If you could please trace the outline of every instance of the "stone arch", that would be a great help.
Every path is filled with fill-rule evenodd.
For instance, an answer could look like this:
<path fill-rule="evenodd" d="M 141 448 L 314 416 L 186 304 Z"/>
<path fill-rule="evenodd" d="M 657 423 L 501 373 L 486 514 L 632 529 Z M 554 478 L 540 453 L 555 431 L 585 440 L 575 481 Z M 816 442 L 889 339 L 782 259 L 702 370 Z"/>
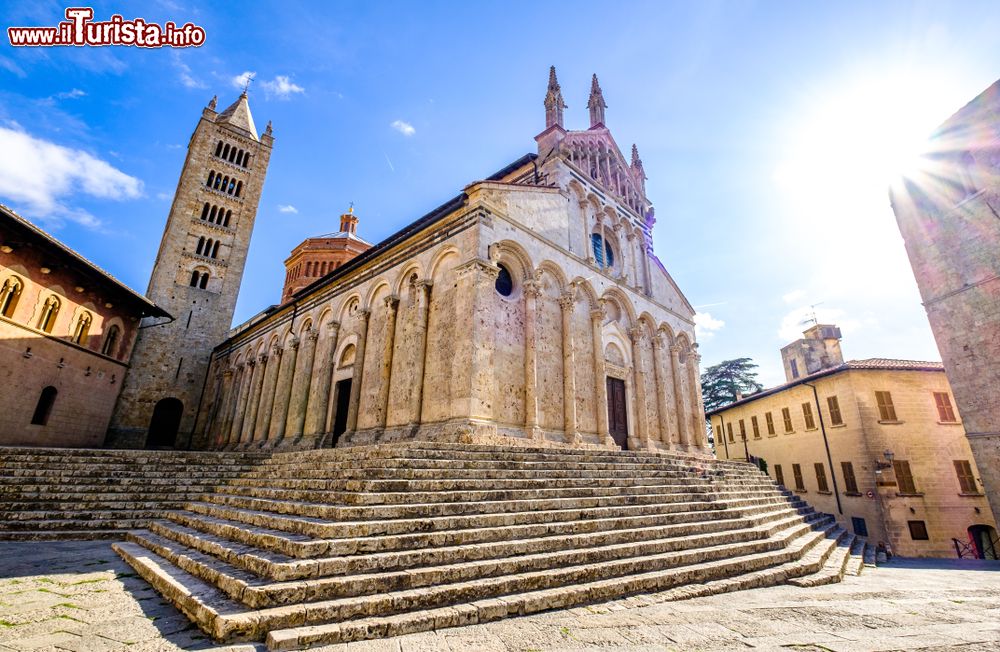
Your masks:
<path fill-rule="evenodd" d="M 100 325 L 101 329 L 99 333 L 100 337 L 100 346 L 103 353 L 106 349 L 107 338 L 113 327 L 118 329 L 117 341 L 112 343 L 111 348 L 105 354 L 114 358 L 118 357 L 119 352 L 123 351 L 126 341 L 125 335 L 126 331 L 123 320 L 120 317 L 116 316 L 106 320 L 102 320 Z"/>
<path fill-rule="evenodd" d="M 459 257 L 459 251 L 454 245 L 446 245 L 438 250 L 434 255 L 428 268 L 429 272 L 428 277 L 433 280 L 438 281 L 448 271 L 455 266 L 456 262 Z"/>
<path fill-rule="evenodd" d="M 412 260 L 406 264 L 398 275 L 394 284 L 396 297 L 402 297 L 408 292 L 408 285 L 413 276 L 416 275 L 416 280 L 424 279 L 422 266 L 418 260 Z"/>
<path fill-rule="evenodd" d="M 550 260 L 545 260 L 538 265 L 535 277 L 540 280 L 544 274 L 550 275 L 555 281 L 560 292 L 567 288 L 568 282 L 566 275 L 563 271 L 557 264 Z"/>
<path fill-rule="evenodd" d="M 357 356 L 357 337 L 353 335 L 338 347 L 338 351 L 334 358 L 337 369 L 344 368 L 351 366 L 357 363 L 356 354 Z"/>
<path fill-rule="evenodd" d="M 378 278 L 371 286 L 365 300 L 365 308 L 369 310 L 373 310 L 378 307 L 372 303 L 382 294 L 382 290 L 385 289 L 387 293 L 391 291 L 389 284 L 383 278 Z"/>
<path fill-rule="evenodd" d="M 581 297 L 586 298 L 590 309 L 592 310 L 600 307 L 600 300 L 595 290 L 589 281 L 581 277 L 577 276 L 570 283 L 577 288 L 580 293 Z"/>
<path fill-rule="evenodd" d="M 672 328 L 665 322 L 659 325 L 656 332 L 664 337 L 664 342 L 666 346 L 671 346 L 675 340 L 675 336 Z"/>
<path fill-rule="evenodd" d="M 637 316 L 631 302 L 625 293 L 615 287 L 611 287 L 606 290 L 600 299 L 607 301 L 613 301 L 620 309 L 623 317 L 627 318 L 627 326 L 631 327 L 637 323 Z"/>
<path fill-rule="evenodd" d="M 489 255 L 491 260 L 495 263 L 504 263 L 508 268 L 515 267 L 511 271 L 516 273 L 522 281 L 532 276 L 534 272 L 530 256 L 526 250 L 519 244 L 510 240 L 504 240 L 491 245 Z"/>
<path fill-rule="evenodd" d="M 347 297 L 341 304 L 339 311 L 339 320 L 342 324 L 346 324 L 349 318 L 353 316 L 362 305 L 362 300 L 360 294 L 356 292 Z M 318 322 L 322 325 L 326 320 L 326 313 L 324 313 Z"/>
<path fill-rule="evenodd" d="M 298 337 L 303 338 L 312 326 L 313 322 L 311 317 L 306 316 L 302 321 L 297 330 Z M 328 309 L 324 311 L 323 316 L 333 312 Z"/>
<path fill-rule="evenodd" d="M 651 339 L 657 332 L 656 322 L 650 313 L 644 311 L 638 318 L 637 323 L 643 330 L 645 335 Z"/>

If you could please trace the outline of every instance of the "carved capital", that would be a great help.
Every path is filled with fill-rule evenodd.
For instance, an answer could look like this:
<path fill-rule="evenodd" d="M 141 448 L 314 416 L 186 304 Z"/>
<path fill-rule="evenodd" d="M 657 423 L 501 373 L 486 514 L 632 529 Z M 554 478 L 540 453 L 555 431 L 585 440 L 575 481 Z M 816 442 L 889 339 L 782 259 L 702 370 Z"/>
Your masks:
<path fill-rule="evenodd" d="M 318 331 L 310 326 L 307 330 L 305 334 L 307 341 L 315 343 L 318 338 Z"/>
<path fill-rule="evenodd" d="M 387 309 L 394 311 L 398 306 L 400 300 L 398 296 L 394 295 L 391 295 L 384 298 L 384 303 Z"/>
<path fill-rule="evenodd" d="M 273 355 L 280 358 L 283 352 L 283 348 L 279 344 L 275 343 L 272 347 L 271 351 Z"/>
<path fill-rule="evenodd" d="M 289 341 L 289 345 L 292 349 L 296 350 L 299 348 L 300 340 L 297 336 L 293 336 Z"/>
<path fill-rule="evenodd" d="M 268 358 L 268 354 L 266 353 L 262 353 L 258 355 L 258 361 L 260 364 L 264 364 L 267 362 Z"/>
<path fill-rule="evenodd" d="M 593 321 L 602 322 L 607 318 L 607 310 L 603 304 L 594 308 L 590 311 L 590 315 Z"/>
<path fill-rule="evenodd" d="M 629 329 L 628 334 L 631 340 L 634 344 L 638 344 L 642 340 L 643 336 L 643 329 L 639 327 L 633 327 Z"/>
<path fill-rule="evenodd" d="M 653 344 L 656 349 L 664 350 L 666 342 L 664 337 L 661 333 L 657 333 L 653 339 Z"/>
<path fill-rule="evenodd" d="M 359 324 L 365 324 L 368 322 L 371 312 L 370 310 L 364 309 L 358 309 L 355 314 L 355 318 Z"/>
<path fill-rule="evenodd" d="M 669 348 L 671 355 L 675 358 L 679 357 L 682 347 L 677 344 L 672 344 Z"/>
<path fill-rule="evenodd" d="M 563 311 L 571 311 L 575 305 L 576 299 L 576 293 L 575 288 L 571 288 L 560 295 L 558 302 Z"/>
<path fill-rule="evenodd" d="M 222 376 L 226 378 L 231 378 L 234 373 L 234 369 L 228 367 L 222 372 Z"/>
<path fill-rule="evenodd" d="M 338 332 L 341 326 L 340 322 L 335 320 L 330 320 L 325 324 L 328 330 L 335 333 Z"/>
<path fill-rule="evenodd" d="M 526 279 L 523 284 L 523 292 L 526 297 L 530 297 L 537 298 L 541 293 L 541 283 L 534 279 Z"/>

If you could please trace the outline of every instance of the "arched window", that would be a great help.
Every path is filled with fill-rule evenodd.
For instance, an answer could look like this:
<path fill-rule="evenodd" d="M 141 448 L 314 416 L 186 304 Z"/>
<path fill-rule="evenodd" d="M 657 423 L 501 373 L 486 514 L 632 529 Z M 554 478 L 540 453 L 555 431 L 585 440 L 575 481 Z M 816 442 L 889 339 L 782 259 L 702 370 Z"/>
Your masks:
<path fill-rule="evenodd" d="M 89 330 L 92 322 L 92 315 L 88 312 L 85 311 L 80 314 L 72 335 L 72 341 L 77 344 L 83 346 L 85 345 L 89 334 Z"/>
<path fill-rule="evenodd" d="M 236 181 L 235 179 L 231 179 L 227 193 L 231 195 L 234 193 L 236 185 Z"/>
<path fill-rule="evenodd" d="M 201 276 L 199 271 L 196 270 L 192 272 L 190 283 L 190 287 L 197 287 L 199 283 L 200 277 Z"/>
<path fill-rule="evenodd" d="M 592 247 L 597 265 L 602 268 L 610 268 L 614 266 L 614 254 L 609 242 L 605 242 L 601 234 L 596 233 L 592 235 Z"/>
<path fill-rule="evenodd" d="M 196 254 L 202 254 L 203 249 L 205 244 L 205 239 L 202 235 L 202 237 L 200 237 L 196 248 Z"/>
<path fill-rule="evenodd" d="M 222 156 L 223 159 L 227 159 L 230 151 L 230 145 L 226 144 L 223 149 Z"/>
<path fill-rule="evenodd" d="M 217 207 L 213 205 L 210 212 L 209 217 L 209 222 L 214 223 L 215 223 L 218 210 L 218 208 Z"/>
<path fill-rule="evenodd" d="M 495 289 L 501 296 L 508 297 L 513 293 L 514 285 L 513 278 L 508 268 L 502 264 L 498 264 L 499 272 L 495 282 Z"/>
<path fill-rule="evenodd" d="M 228 159 L 231 163 L 235 161 L 237 151 L 235 147 L 230 151 L 230 153 Z"/>
<path fill-rule="evenodd" d="M 245 160 L 246 156 L 246 152 L 244 150 L 240 150 L 237 160 L 237 164 L 243 167 L 244 165 Z"/>
<path fill-rule="evenodd" d="M 235 195 L 236 197 L 240 197 L 240 195 L 242 187 L 242 181 L 241 181 L 237 183 L 235 190 Z"/>
<path fill-rule="evenodd" d="M 216 175 L 214 171 L 210 171 L 206 182 L 206 186 L 211 187 L 212 187 L 214 182 L 216 178 Z"/>
<path fill-rule="evenodd" d="M 31 425 L 46 425 L 52 410 L 53 405 L 58 391 L 54 386 L 47 386 L 42 391 L 40 395 L 34 412 L 31 421 Z"/>
<path fill-rule="evenodd" d="M 219 241 L 215 241 L 212 248 L 211 257 L 214 259 L 218 257 L 218 255 L 220 243 Z"/>
<path fill-rule="evenodd" d="M 218 190 L 222 182 L 222 175 L 218 173 L 215 177 L 214 184 L 212 184 L 212 188 Z"/>
<path fill-rule="evenodd" d="M 223 226 L 228 227 L 229 227 L 230 223 L 230 220 L 232 212 L 231 210 L 227 210 L 226 213 L 224 220 Z"/>
<path fill-rule="evenodd" d="M 11 276 L 4 283 L 0 291 L 0 314 L 5 317 L 12 318 L 15 311 L 23 288 L 23 284 L 18 278 Z"/>
<path fill-rule="evenodd" d="M 209 276 L 209 272 L 203 272 L 199 284 L 199 289 L 206 289 Z"/>
<path fill-rule="evenodd" d="M 117 345 L 120 335 L 120 328 L 116 325 L 112 325 L 108 330 L 103 342 L 101 352 L 105 355 L 114 357 L 115 355 Z"/>
<path fill-rule="evenodd" d="M 43 306 L 37 327 L 44 332 L 51 333 L 54 324 L 61 304 L 59 300 L 54 296 L 50 296 L 46 300 Z"/>
<path fill-rule="evenodd" d="M 243 163 L 243 168 L 248 168 L 250 163 L 251 156 L 249 152 L 246 152 Z"/>
<path fill-rule="evenodd" d="M 209 203 L 206 202 L 204 205 L 203 210 L 201 214 L 201 220 L 205 220 L 208 218 L 209 212 L 209 207 L 210 209 Z"/>
<path fill-rule="evenodd" d="M 215 152 L 215 156 L 220 156 L 223 148 L 223 141 L 220 140 L 217 145 Z"/>

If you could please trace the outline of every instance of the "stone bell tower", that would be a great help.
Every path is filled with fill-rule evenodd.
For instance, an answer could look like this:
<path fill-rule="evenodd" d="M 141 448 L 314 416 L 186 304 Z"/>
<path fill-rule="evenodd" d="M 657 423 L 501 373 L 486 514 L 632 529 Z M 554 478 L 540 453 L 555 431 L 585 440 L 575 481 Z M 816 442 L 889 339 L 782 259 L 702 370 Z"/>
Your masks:
<path fill-rule="evenodd" d="M 162 319 L 143 324 L 112 420 L 106 444 L 117 447 L 199 447 L 190 441 L 212 351 L 230 329 L 273 142 L 270 122 L 262 135 L 258 136 L 245 91 L 223 112 L 217 114 L 215 97 L 204 110 L 191 138 L 146 295 L 174 318 L 164 324 Z"/>

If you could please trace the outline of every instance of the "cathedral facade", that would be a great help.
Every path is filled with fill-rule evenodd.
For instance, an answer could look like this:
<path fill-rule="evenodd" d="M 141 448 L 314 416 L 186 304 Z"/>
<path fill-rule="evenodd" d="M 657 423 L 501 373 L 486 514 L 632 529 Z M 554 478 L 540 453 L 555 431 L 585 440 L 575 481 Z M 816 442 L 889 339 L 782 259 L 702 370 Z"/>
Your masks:
<path fill-rule="evenodd" d="M 280 305 L 233 329 L 213 351 L 193 437 L 195 447 L 212 449 L 301 448 L 366 444 L 415 438 L 498 443 L 517 441 L 558 445 L 707 451 L 694 330 L 694 311 L 652 250 L 653 208 L 645 194 L 645 173 L 635 146 L 627 160 L 605 125 L 605 102 L 595 75 L 591 85 L 589 129 L 573 131 L 563 127 L 563 99 L 553 68 L 545 98 L 546 128 L 536 138 L 538 148 L 485 179 L 471 183 L 457 196 L 390 237 L 296 290 Z"/>

